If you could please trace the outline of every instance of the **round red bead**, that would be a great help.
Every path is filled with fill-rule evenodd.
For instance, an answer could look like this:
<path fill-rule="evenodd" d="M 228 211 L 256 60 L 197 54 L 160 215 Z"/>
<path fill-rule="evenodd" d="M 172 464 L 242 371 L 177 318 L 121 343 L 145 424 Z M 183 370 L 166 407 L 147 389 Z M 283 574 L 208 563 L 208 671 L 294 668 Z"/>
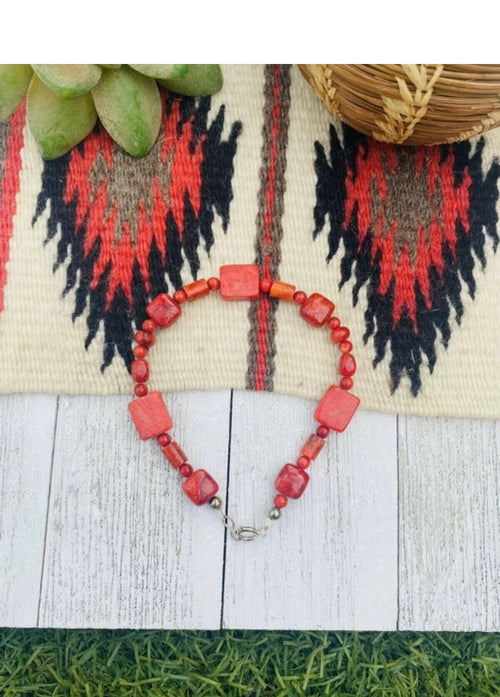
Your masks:
<path fill-rule="evenodd" d="M 143 337 L 144 345 L 149 348 L 150 347 L 154 345 L 156 341 L 156 339 L 153 333 L 146 331 L 143 332 Z"/>
<path fill-rule="evenodd" d="M 135 358 L 140 359 L 144 358 L 148 355 L 148 350 L 146 346 L 145 346 L 141 344 L 134 347 L 133 352 Z"/>
<path fill-rule="evenodd" d="M 270 290 L 272 285 L 272 280 L 268 278 L 265 278 L 260 281 L 259 288 L 260 286 L 260 291 L 264 293 L 269 293 Z"/>
<path fill-rule="evenodd" d="M 183 304 L 187 300 L 187 296 L 184 290 L 182 289 L 178 289 L 180 290 L 176 290 L 173 294 L 173 300 L 179 304 Z"/>
<path fill-rule="evenodd" d="M 156 331 L 157 327 L 156 323 L 152 320 L 150 319 L 146 319 L 142 324 L 142 330 L 146 332 L 152 333 Z"/>
<path fill-rule="evenodd" d="M 186 478 L 191 476 L 193 472 L 193 468 L 190 464 L 186 463 L 185 463 L 180 466 L 179 471 L 180 475 Z"/>
<path fill-rule="evenodd" d="M 352 388 L 354 383 L 351 377 L 343 377 L 340 381 L 339 385 L 342 389 L 347 390 L 353 389 Z"/>
<path fill-rule="evenodd" d="M 352 377 L 356 371 L 356 363 L 355 359 L 353 355 L 349 353 L 344 353 L 341 357 L 340 362 L 339 371 L 342 376 L 348 377 Z"/>
<path fill-rule="evenodd" d="M 309 457 L 305 455 L 301 455 L 297 460 L 297 466 L 302 469 L 305 469 L 309 467 L 311 461 Z"/>
<path fill-rule="evenodd" d="M 351 352 L 353 348 L 353 343 L 348 340 L 344 340 L 339 343 L 339 348 L 342 353 L 349 353 Z"/>
<path fill-rule="evenodd" d="M 148 394 L 148 386 L 143 383 L 138 383 L 134 388 L 134 394 L 138 397 L 143 397 Z"/>
<path fill-rule="evenodd" d="M 293 296 L 293 300 L 296 304 L 301 305 L 303 305 L 307 299 L 307 295 L 304 291 L 300 291 L 300 290 L 295 292 Z"/>
<path fill-rule="evenodd" d="M 279 494 L 274 497 L 274 503 L 277 508 L 281 509 L 285 508 L 288 502 L 288 498 L 283 494 Z"/>
<path fill-rule="evenodd" d="M 331 330 L 338 328 L 341 324 L 341 321 L 338 317 L 334 316 L 329 319 L 327 325 Z"/>
<path fill-rule="evenodd" d="M 331 332 L 330 337 L 333 342 L 337 343 L 347 339 L 350 333 L 348 327 L 339 326 L 341 327 L 334 328 Z"/>
<path fill-rule="evenodd" d="M 131 372 L 133 380 L 138 383 L 145 383 L 149 378 L 149 365 L 147 361 L 143 359 L 138 359 L 133 361 L 131 365 Z"/>
<path fill-rule="evenodd" d="M 330 429 L 325 425 L 319 425 L 316 430 L 316 435 L 323 439 L 327 438 L 330 432 Z"/>
<path fill-rule="evenodd" d="M 134 340 L 137 344 L 141 345 L 145 345 L 144 336 L 144 331 L 140 330 L 134 333 Z"/>
<path fill-rule="evenodd" d="M 209 287 L 211 291 L 215 291 L 219 289 L 220 287 L 220 282 L 219 278 L 215 277 L 210 277 L 207 281 L 208 287 Z"/>
<path fill-rule="evenodd" d="M 165 433 L 158 435 L 157 440 L 158 443 L 161 447 L 165 447 L 170 444 L 172 439 L 171 438 L 169 434 Z"/>

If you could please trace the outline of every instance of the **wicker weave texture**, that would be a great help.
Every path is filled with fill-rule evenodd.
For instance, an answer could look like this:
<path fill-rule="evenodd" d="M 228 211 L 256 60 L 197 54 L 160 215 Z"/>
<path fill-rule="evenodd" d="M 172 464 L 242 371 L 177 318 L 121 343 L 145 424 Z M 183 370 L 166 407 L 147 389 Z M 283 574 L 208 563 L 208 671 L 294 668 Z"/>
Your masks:
<path fill-rule="evenodd" d="M 380 141 L 409 145 L 431 145 L 456 142 L 467 139 L 500 125 L 500 64 L 301 64 L 299 69 L 333 114 L 355 129 Z"/>

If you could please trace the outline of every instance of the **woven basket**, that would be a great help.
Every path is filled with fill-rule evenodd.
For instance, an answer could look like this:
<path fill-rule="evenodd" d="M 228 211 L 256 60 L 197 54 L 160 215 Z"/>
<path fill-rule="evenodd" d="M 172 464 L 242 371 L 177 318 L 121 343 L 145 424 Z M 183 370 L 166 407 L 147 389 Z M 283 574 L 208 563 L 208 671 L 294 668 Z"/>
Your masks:
<path fill-rule="evenodd" d="M 333 114 L 355 129 L 380 141 L 410 145 L 430 145 L 455 142 L 466 139 L 500 125 L 500 65 L 490 64 L 331 64 L 299 65 L 302 73 Z"/>

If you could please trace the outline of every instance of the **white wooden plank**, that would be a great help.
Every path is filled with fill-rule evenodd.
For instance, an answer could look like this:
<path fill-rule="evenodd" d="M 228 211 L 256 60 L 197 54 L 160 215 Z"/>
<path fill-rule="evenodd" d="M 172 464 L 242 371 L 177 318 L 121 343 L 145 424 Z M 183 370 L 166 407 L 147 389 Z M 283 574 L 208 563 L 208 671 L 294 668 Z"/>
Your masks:
<path fill-rule="evenodd" d="M 61 397 L 55 449 L 42 593 L 40 625 L 45 626 L 211 629 L 220 627 L 223 532 L 217 514 L 207 506 L 196 508 L 182 493 L 180 476 L 166 463 L 156 442 L 139 440 L 128 414 L 128 397 L 107 396 L 103 397 Z M 167 401 L 174 423 L 174 436 L 181 443 L 193 466 L 207 468 L 225 486 L 230 392 L 167 395 Z"/>
<path fill-rule="evenodd" d="M 126 398 L 62 397 L 40 618 L 42 626 L 107 626 L 215 628 L 219 625 L 222 566 L 221 527 L 216 512 L 190 505 L 158 453 L 126 431 Z M 246 544 L 227 539 L 224 627 L 394 629 L 394 578 L 384 557 L 397 547 L 389 528 L 394 516 L 395 475 L 392 458 L 380 459 L 376 450 L 394 449 L 393 417 L 359 413 L 345 433 L 333 438 L 311 470 L 311 485 L 300 501 L 292 502 L 266 539 Z M 399 417 L 400 495 L 400 630 L 498 631 L 499 627 L 499 422 Z M 37 614 L 56 401 L 56 396 L 2 395 L 0 401 L 0 622 L 4 626 L 35 626 Z M 235 393 L 235 404 L 230 511 L 239 522 L 260 523 L 268 510 L 275 473 L 285 461 L 293 459 L 311 424 L 311 404 L 275 395 Z M 195 466 L 204 466 L 224 484 L 226 462 L 224 437 L 214 434 L 227 429 L 228 392 L 220 402 L 214 393 L 168 396 L 177 426 L 175 433 Z M 391 483 L 383 490 L 384 475 L 374 487 L 367 484 L 378 468 L 392 470 Z M 165 499 L 178 526 L 164 525 Z M 338 522 L 325 528 L 324 519 Z M 226 419 L 220 429 L 213 423 Z"/>
<path fill-rule="evenodd" d="M 35 627 L 37 622 L 50 475 L 53 438 L 57 407 L 57 397 L 44 395 L 12 395 L 0 395 L 0 626 Z"/>
<path fill-rule="evenodd" d="M 324 450 L 310 468 L 311 480 L 302 498 L 289 503 L 280 520 L 274 523 L 268 537 L 252 542 L 237 542 L 227 539 L 223 626 L 228 628 L 269 629 L 395 629 L 397 618 L 397 496 L 396 421 L 395 416 L 358 412 L 344 434 L 331 434 Z M 229 512 L 239 524 L 261 525 L 272 503 L 275 475 L 286 462 L 294 462 L 302 444 L 316 426 L 313 417 L 314 405 L 312 401 L 272 394 L 235 392 L 233 407 Z"/>
<path fill-rule="evenodd" d="M 401 527 L 400 630 L 500 631 L 500 493 L 499 480 L 500 448 L 500 421 L 449 419 L 428 419 L 400 416 L 400 495 Z"/>

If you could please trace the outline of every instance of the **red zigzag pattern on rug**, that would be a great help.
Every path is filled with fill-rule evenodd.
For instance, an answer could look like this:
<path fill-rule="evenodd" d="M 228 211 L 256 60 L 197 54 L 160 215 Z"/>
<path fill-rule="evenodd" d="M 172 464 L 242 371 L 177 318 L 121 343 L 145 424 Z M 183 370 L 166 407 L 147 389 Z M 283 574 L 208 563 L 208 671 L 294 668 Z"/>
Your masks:
<path fill-rule="evenodd" d="M 181 271 L 187 258 L 191 278 L 196 279 L 200 264 L 198 250 L 201 243 L 208 252 L 215 242 L 212 227 L 215 216 L 220 216 L 223 231 L 227 232 L 232 191 L 233 161 L 241 128 L 241 122 L 232 123 L 227 141 L 222 139 L 226 109 L 221 105 L 209 125 L 210 98 L 172 98 L 163 91 L 164 107 L 162 129 L 155 145 L 148 155 L 139 159 L 131 157 L 114 144 L 104 130 L 99 128 L 65 156 L 44 164 L 42 183 L 34 220 L 50 205 L 47 227 L 47 243 L 57 238 L 57 259 L 54 269 L 66 264 L 66 284 L 62 295 L 75 290 L 75 305 L 73 320 L 86 312 L 88 329 L 85 348 L 94 340 L 100 327 L 104 327 L 104 346 L 102 370 L 109 366 L 118 352 L 129 369 L 132 361 L 132 336 L 146 318 L 146 305 L 153 296 L 182 287 Z"/>
<path fill-rule="evenodd" d="M 16 198 L 19 191 L 21 168 L 22 164 L 21 153 L 24 143 L 23 131 L 25 123 L 25 108 L 21 105 L 7 122 L 0 124 L 0 313 L 4 308 L 4 290 L 7 279 L 7 264 L 9 257 L 10 241 L 13 233 L 14 217 L 16 210 Z"/>
<path fill-rule="evenodd" d="M 321 239 L 326 231 L 328 244 L 327 264 L 336 255 L 342 240 L 344 252 L 341 260 L 342 286 L 353 279 L 353 304 L 357 305 L 361 288 L 366 285 L 367 296 L 365 344 L 372 336 L 375 352 L 373 366 L 378 365 L 388 352 L 391 389 L 393 394 L 405 376 L 408 380 L 411 392 L 416 398 L 421 387 L 421 372 L 424 356 L 431 374 L 437 361 L 436 345 L 439 340 L 446 348 L 450 342 L 453 310 L 455 322 L 459 325 L 464 312 L 463 292 L 475 297 L 477 264 L 486 269 L 487 253 L 496 252 L 498 243 L 496 203 L 498 199 L 499 162 L 495 161 L 483 172 L 484 138 L 442 146 L 410 148 L 381 143 L 366 137 L 346 126 L 338 132 L 332 124 L 328 149 L 319 141 L 315 143 L 316 153 L 315 167 L 317 175 L 314 239 Z"/>

